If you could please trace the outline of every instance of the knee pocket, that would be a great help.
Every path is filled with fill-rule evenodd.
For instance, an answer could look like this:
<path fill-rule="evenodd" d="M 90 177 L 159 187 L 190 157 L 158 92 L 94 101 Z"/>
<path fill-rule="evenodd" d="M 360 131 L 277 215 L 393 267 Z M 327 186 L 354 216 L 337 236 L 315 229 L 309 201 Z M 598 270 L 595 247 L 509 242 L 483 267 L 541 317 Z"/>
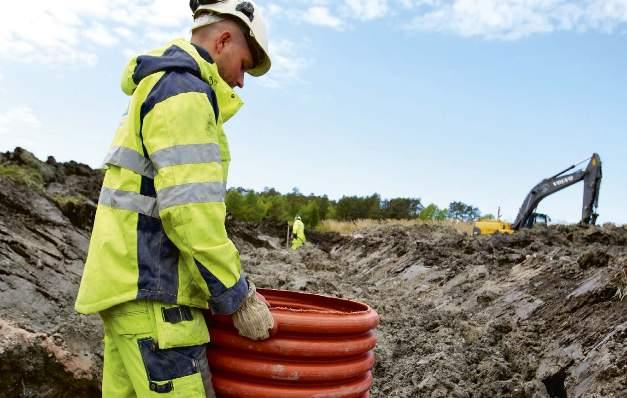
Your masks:
<path fill-rule="evenodd" d="M 196 346 L 165 349 L 159 349 L 153 338 L 138 339 L 138 344 L 144 366 L 146 370 L 150 390 L 157 393 L 169 393 L 174 392 L 174 397 L 184 393 L 186 397 L 204 396 L 204 389 L 200 372 L 200 362 L 206 354 L 206 346 L 202 345 Z"/>
<path fill-rule="evenodd" d="M 206 353 L 206 348 L 204 345 L 188 347 L 183 347 L 164 349 L 159 349 L 153 338 L 138 339 L 138 343 L 140 351 L 149 379 L 155 381 L 165 381 L 176 378 L 187 376 L 199 372 L 199 362 Z"/>

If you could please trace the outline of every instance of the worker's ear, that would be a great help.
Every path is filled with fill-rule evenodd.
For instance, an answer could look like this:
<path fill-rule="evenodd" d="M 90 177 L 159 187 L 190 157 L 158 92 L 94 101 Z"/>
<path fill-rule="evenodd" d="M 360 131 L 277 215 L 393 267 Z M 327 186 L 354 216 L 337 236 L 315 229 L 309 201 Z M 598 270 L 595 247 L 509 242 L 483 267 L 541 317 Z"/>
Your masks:
<path fill-rule="evenodd" d="M 215 49 L 217 54 L 222 54 L 225 48 L 229 45 L 232 40 L 232 36 L 231 32 L 227 31 L 223 31 L 219 36 L 217 42 L 216 40 L 216 45 Z"/>

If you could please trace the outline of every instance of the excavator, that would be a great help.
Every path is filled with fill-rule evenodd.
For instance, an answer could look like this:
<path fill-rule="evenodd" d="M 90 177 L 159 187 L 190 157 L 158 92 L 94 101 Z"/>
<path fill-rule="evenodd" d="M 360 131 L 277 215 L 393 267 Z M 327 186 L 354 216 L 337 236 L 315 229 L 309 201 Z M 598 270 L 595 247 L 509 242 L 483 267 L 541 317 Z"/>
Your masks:
<path fill-rule="evenodd" d="M 582 216 L 580 223 L 586 225 L 595 224 L 598 216 L 597 210 L 602 173 L 601 161 L 598 154 L 594 153 L 591 158 L 587 159 L 543 180 L 531 189 L 524 201 L 514 222 L 511 224 L 498 220 L 477 221 L 473 228 L 473 235 L 482 235 L 499 233 L 511 233 L 522 228 L 529 228 L 541 224 L 546 225 L 551 220 L 547 215 L 535 212 L 538 205 L 543 199 L 553 194 L 577 183 L 583 180 L 584 186 Z M 588 160 L 588 167 L 566 174 Z"/>

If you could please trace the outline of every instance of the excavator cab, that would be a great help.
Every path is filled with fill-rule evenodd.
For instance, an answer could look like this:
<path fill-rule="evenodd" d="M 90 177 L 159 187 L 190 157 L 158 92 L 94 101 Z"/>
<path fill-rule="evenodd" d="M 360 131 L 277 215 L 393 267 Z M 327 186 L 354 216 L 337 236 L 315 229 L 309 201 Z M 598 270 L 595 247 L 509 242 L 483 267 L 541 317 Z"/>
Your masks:
<path fill-rule="evenodd" d="M 531 228 L 535 226 L 536 225 L 546 226 L 551 222 L 551 218 L 547 215 L 542 213 L 535 213 L 534 211 L 526 221 L 526 224 L 522 226 L 526 228 Z"/>

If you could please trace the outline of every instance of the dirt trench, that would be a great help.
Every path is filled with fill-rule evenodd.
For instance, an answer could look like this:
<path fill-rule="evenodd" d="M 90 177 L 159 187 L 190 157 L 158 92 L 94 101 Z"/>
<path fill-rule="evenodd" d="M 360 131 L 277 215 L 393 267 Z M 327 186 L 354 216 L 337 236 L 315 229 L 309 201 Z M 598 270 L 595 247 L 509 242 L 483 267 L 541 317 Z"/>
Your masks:
<path fill-rule="evenodd" d="M 314 243 L 295 253 L 240 241 L 244 266 L 262 286 L 324 293 L 366 301 L 381 315 L 372 397 L 627 397 L 627 300 L 621 300 L 619 292 L 627 282 L 627 231 L 613 226 L 584 228 L 575 226 L 561 226 L 490 237 L 467 237 L 447 228 L 422 225 L 414 227 L 381 227 L 347 236 L 314 236 Z"/>
<path fill-rule="evenodd" d="M 627 230 L 610 225 L 599 227 L 555 226 L 503 236 L 468 237 L 445 227 L 421 225 L 411 227 L 383 226 L 346 235 L 308 233 L 311 242 L 296 253 L 284 247 L 285 226 L 267 223 L 256 225 L 229 221 L 228 231 L 241 252 L 242 265 L 259 286 L 315 292 L 365 301 L 381 314 L 372 397 L 558 397 L 627 397 L 627 299 L 621 299 L 627 295 Z M 0 154 L 0 215 L 0 397 L 99 397 L 102 360 L 102 332 L 98 316 L 80 316 L 72 310 L 89 241 L 90 229 L 103 173 L 75 163 L 41 162 L 24 150 Z"/>

